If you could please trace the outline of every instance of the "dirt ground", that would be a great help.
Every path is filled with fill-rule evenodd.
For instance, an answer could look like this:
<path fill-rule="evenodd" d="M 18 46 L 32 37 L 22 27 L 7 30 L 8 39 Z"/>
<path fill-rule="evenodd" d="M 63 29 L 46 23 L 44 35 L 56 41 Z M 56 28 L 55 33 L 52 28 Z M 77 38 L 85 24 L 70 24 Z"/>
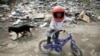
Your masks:
<path fill-rule="evenodd" d="M 48 28 L 49 27 L 41 28 L 37 28 L 36 30 L 32 30 L 32 35 L 33 35 L 32 37 L 28 36 L 28 39 L 22 38 L 23 41 L 12 41 L 9 36 L 9 32 L 8 34 L 7 29 L 8 26 L 5 26 L 9 23 L 6 24 L 5 22 L 4 26 L 3 23 L 0 28 L 1 28 L 0 31 L 0 56 L 49 56 L 45 54 L 42 54 L 39 50 L 38 45 L 41 40 L 46 39 L 45 33 Z M 73 38 L 76 42 L 76 43 L 82 51 L 83 55 L 84 56 L 100 56 L 100 22 L 92 22 L 90 23 L 78 22 L 78 24 L 74 25 L 75 24 L 70 24 L 64 23 L 64 27 L 63 25 L 64 29 L 68 32 L 71 32 L 73 36 Z M 63 48 L 65 53 L 66 53 L 65 56 L 73 56 L 71 52 L 71 50 L 68 42 Z M 52 52 L 51 56 L 57 56 L 59 55 L 54 52 Z M 66 35 L 61 33 L 60 37 L 65 38 Z M 3 26 L 3 28 L 1 27 Z"/>

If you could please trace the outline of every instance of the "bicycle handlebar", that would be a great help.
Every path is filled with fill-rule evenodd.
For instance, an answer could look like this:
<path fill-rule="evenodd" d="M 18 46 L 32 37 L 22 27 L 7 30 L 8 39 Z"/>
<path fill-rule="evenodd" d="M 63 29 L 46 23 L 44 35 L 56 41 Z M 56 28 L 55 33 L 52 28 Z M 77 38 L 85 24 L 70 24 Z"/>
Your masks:
<path fill-rule="evenodd" d="M 71 34 L 72 33 L 65 31 L 67 30 L 58 30 L 60 31 L 55 31 L 53 34 L 53 35 L 58 32 L 63 32 L 67 34 Z"/>
<path fill-rule="evenodd" d="M 55 33 L 59 32 L 63 32 L 61 31 L 66 32 L 65 30 L 58 30 L 60 31 L 56 31 Z"/>
<path fill-rule="evenodd" d="M 56 31 L 52 34 L 55 35 L 55 33 L 64 32 L 68 33 L 65 31 L 67 30 L 58 30 L 60 31 Z"/>

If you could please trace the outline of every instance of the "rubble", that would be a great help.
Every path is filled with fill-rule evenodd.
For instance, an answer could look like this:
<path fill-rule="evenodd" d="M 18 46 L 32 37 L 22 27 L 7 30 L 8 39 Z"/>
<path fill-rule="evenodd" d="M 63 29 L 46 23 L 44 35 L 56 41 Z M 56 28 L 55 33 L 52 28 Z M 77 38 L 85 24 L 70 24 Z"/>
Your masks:
<path fill-rule="evenodd" d="M 44 19 L 45 15 L 44 13 L 35 13 L 34 16 L 35 19 Z"/>
<path fill-rule="evenodd" d="M 4 4 L 5 5 L 0 5 L 1 10 L 3 11 L 4 11 L 8 10 L 9 12 L 10 8 L 8 5 Z M 2 9 L 3 9 L 4 10 L 2 10 Z"/>
<path fill-rule="evenodd" d="M 45 4 L 43 2 L 38 2 L 37 4 L 39 4 L 39 5 L 36 5 L 35 2 L 23 2 L 18 4 L 18 5 L 15 5 L 15 9 L 11 11 L 10 15 L 9 16 L 10 18 L 14 18 L 14 19 L 23 19 L 26 18 L 28 15 L 31 19 L 33 19 L 34 21 L 37 21 L 40 22 L 42 20 L 42 21 L 48 21 L 48 19 L 44 20 L 45 19 L 45 13 L 37 13 L 37 12 L 41 12 L 35 9 L 34 9 L 36 7 L 38 8 L 38 6 L 41 6 L 40 4 L 43 4 L 42 8 L 44 6 L 45 7 Z M 66 12 L 68 17 L 73 17 L 75 13 L 79 13 L 82 14 L 80 13 L 82 10 L 85 10 L 82 7 L 78 5 L 73 7 L 73 5 L 72 4 L 68 4 L 72 6 L 68 7 L 67 6 L 63 6 L 66 9 L 67 8 L 68 10 L 66 10 Z M 83 18 L 81 18 L 81 16 L 78 17 L 84 21 L 85 21 L 89 23 L 91 20 L 92 17 L 89 17 L 88 15 L 83 15 Z M 8 8 L 9 7 L 8 5 L 3 5 L 3 7 Z M 65 5 L 65 3 L 62 2 L 61 4 Z M 71 2 L 71 3 L 74 3 L 74 2 Z M 46 18 L 49 18 L 46 16 Z M 45 8 L 44 10 L 46 10 Z M 70 1 L 69 1 L 70 2 Z M 76 4 L 75 4 L 76 5 Z M 39 9 L 40 10 L 40 9 Z M 51 16 L 50 17 L 51 17 Z M 14 23 L 15 24 L 15 23 Z M 16 24 L 17 24 L 17 23 Z"/>

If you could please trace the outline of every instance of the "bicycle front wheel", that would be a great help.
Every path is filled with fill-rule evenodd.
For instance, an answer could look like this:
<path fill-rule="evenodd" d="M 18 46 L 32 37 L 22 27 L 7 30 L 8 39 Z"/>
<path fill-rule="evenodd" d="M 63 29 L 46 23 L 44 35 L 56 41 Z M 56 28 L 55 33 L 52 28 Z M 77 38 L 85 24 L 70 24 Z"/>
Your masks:
<path fill-rule="evenodd" d="M 82 56 L 82 52 L 78 47 L 76 44 L 71 44 L 71 49 L 74 56 Z"/>
<path fill-rule="evenodd" d="M 52 50 L 52 48 L 48 48 L 44 47 L 47 45 L 47 40 L 42 40 L 39 44 L 39 49 L 42 53 L 47 54 L 51 52 Z"/>

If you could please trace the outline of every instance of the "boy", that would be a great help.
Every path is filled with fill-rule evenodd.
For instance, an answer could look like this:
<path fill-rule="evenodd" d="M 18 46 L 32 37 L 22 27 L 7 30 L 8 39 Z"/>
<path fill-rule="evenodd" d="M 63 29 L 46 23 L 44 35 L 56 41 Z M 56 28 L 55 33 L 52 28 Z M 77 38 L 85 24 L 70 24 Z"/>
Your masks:
<path fill-rule="evenodd" d="M 62 26 L 65 20 L 68 21 L 72 21 L 72 19 L 65 17 L 65 12 L 64 8 L 63 8 L 60 6 L 56 6 L 52 9 L 52 13 L 53 19 L 51 20 L 50 27 L 46 34 L 47 36 L 47 44 L 50 44 L 51 42 L 51 34 L 56 31 L 62 30 Z M 59 36 L 58 37 L 59 33 L 58 31 L 57 33 L 55 33 L 56 38 L 60 37 Z"/>

